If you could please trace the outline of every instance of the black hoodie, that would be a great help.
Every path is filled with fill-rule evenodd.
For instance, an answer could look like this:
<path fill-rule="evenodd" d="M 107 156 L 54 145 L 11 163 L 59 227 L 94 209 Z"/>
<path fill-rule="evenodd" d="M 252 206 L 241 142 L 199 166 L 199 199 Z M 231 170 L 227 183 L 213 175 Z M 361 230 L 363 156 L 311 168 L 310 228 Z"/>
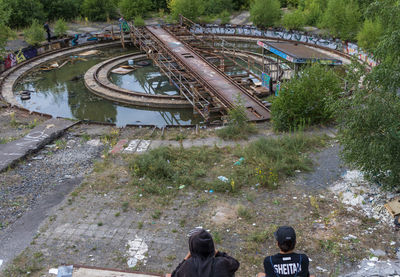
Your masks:
<path fill-rule="evenodd" d="M 239 262 L 222 251 L 215 254 L 215 249 L 211 234 L 204 230 L 201 230 L 193 234 L 189 239 L 189 247 L 191 256 L 188 260 L 183 260 L 173 272 L 171 277 L 233 277 L 239 266 Z"/>

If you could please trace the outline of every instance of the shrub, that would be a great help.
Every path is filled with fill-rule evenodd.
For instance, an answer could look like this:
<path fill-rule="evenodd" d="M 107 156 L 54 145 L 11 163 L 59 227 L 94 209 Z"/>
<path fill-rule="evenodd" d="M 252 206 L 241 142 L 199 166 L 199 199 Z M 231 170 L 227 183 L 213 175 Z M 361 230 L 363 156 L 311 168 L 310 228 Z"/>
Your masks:
<path fill-rule="evenodd" d="M 8 40 L 9 39 L 15 37 L 15 33 L 7 26 L 3 24 L 0 24 L 0 60 L 2 60 L 6 52 L 5 47 Z"/>
<path fill-rule="evenodd" d="M 281 17 L 280 3 L 279 0 L 255 0 L 252 4 L 250 8 L 250 18 L 255 25 L 261 27 L 268 27 L 275 26 Z"/>
<path fill-rule="evenodd" d="M 114 1 L 104 0 L 84 0 L 81 9 L 84 16 L 88 17 L 89 20 L 94 21 L 104 21 L 108 20 L 116 15 L 116 11 Z"/>
<path fill-rule="evenodd" d="M 399 188 L 400 170 L 400 135 L 399 131 L 400 101 L 399 97 L 396 93 L 389 91 L 360 91 L 351 99 L 346 100 L 346 104 L 340 115 L 340 130 L 339 134 L 340 141 L 343 147 L 343 157 L 348 163 L 361 169 L 369 177 L 383 184 L 388 187 Z"/>
<path fill-rule="evenodd" d="M 203 14 L 204 10 L 204 6 L 202 0 L 169 0 L 171 1 L 167 4 L 171 12 L 171 14 L 174 19 L 178 19 L 180 14 L 192 20 L 196 20 L 199 16 Z"/>
<path fill-rule="evenodd" d="M 374 21 L 370 20 L 366 19 L 368 20 L 365 20 L 361 29 L 357 35 L 358 45 L 368 51 L 372 51 L 375 49 L 379 42 L 380 37 L 383 35 L 384 30 L 382 25 L 379 20 Z"/>
<path fill-rule="evenodd" d="M 303 14 L 305 22 L 305 24 L 310 25 L 315 25 L 320 21 L 323 14 L 323 11 L 326 7 L 326 2 L 322 0 L 305 0 L 303 5 L 299 8 L 303 10 Z"/>
<path fill-rule="evenodd" d="M 285 84 L 283 86 L 278 97 L 274 99 L 271 112 L 273 125 L 276 130 L 282 131 L 286 131 L 297 128 L 299 126 L 307 124 L 313 125 L 327 122 L 333 118 L 334 105 L 341 90 L 341 84 L 340 80 L 334 72 L 318 64 L 314 65 L 303 70 L 301 77 L 297 76 Z"/>
<path fill-rule="evenodd" d="M 9 13 L 9 17 L 7 21 L 7 25 L 12 28 L 19 27 L 25 27 L 30 25 L 35 18 L 39 21 L 44 21 L 45 17 L 45 12 L 44 14 L 43 6 L 39 0 L 2 0 L 4 6 Z"/>
<path fill-rule="evenodd" d="M 250 4 L 251 1 L 249 0 L 232 0 L 232 6 L 234 10 L 244 10 L 249 8 Z"/>
<path fill-rule="evenodd" d="M 219 16 L 221 20 L 221 24 L 228 24 L 230 21 L 230 16 L 231 14 L 226 10 L 224 10 L 224 12 L 223 10 Z"/>
<path fill-rule="evenodd" d="M 299 10 L 295 10 L 295 11 L 288 13 L 284 14 L 283 18 L 282 19 L 282 24 L 286 29 L 291 30 L 296 29 L 298 30 L 302 28 L 300 27 L 303 27 L 305 23 L 305 19 L 303 13 Z"/>
<path fill-rule="evenodd" d="M 134 25 L 139 27 L 141 26 L 145 26 L 145 22 L 143 18 L 140 16 L 138 16 L 134 18 Z"/>
<path fill-rule="evenodd" d="M 68 30 L 66 23 L 63 19 L 59 19 L 55 22 L 54 33 L 57 37 L 62 37 L 66 35 L 67 33 L 67 28 Z"/>
<path fill-rule="evenodd" d="M 247 139 L 249 135 L 257 132 L 256 127 L 252 124 L 248 122 L 248 119 L 246 114 L 246 110 L 242 100 L 239 94 L 238 94 L 235 101 L 235 107 L 229 110 L 228 114 L 229 120 L 228 126 L 225 127 L 216 131 L 216 134 L 220 137 L 224 139 L 232 139 L 236 140 L 241 139 Z"/>
<path fill-rule="evenodd" d="M 119 8 L 122 14 L 126 19 L 130 20 L 134 18 L 139 16 L 144 17 L 152 8 L 152 4 L 151 0 L 122 0 L 119 4 Z"/>
<path fill-rule="evenodd" d="M 45 31 L 43 27 L 37 20 L 33 20 L 33 22 L 31 26 L 27 29 L 26 29 L 24 33 L 24 37 L 27 43 L 31 45 L 39 45 L 45 38 Z"/>
<path fill-rule="evenodd" d="M 321 27 L 328 29 L 332 35 L 340 38 L 344 40 L 351 40 L 355 38 L 358 32 L 360 24 L 361 19 L 361 15 L 359 11 L 358 5 L 356 1 L 338 0 L 329 0 L 327 8 L 324 13 L 322 18 Z"/>

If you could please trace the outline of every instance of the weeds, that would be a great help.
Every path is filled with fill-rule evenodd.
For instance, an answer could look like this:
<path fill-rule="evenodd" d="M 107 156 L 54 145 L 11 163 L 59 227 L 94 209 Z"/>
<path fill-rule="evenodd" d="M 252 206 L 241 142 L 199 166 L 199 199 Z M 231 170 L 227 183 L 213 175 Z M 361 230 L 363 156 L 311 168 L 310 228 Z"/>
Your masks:
<path fill-rule="evenodd" d="M 30 254 L 26 249 L 23 253 L 16 257 L 13 261 L 4 271 L 4 276 L 7 277 L 23 276 L 30 275 L 40 272 L 44 268 L 41 264 L 44 258 L 42 252 L 37 252 Z"/>
<path fill-rule="evenodd" d="M 239 217 L 244 219 L 247 220 L 251 220 L 253 218 L 252 211 L 248 208 L 244 207 L 243 205 L 239 205 L 237 209 L 238 215 Z"/>

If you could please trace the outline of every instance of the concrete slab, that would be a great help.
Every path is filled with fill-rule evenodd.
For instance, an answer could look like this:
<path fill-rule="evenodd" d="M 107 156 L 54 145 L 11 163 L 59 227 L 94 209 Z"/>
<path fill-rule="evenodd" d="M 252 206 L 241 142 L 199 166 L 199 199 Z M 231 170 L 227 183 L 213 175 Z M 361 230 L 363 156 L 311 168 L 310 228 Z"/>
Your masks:
<path fill-rule="evenodd" d="M 15 141 L 5 144 L 0 144 L 0 172 L 1 172 L 12 166 L 18 161 L 28 155 L 38 150 L 51 141 L 63 133 L 67 129 L 76 124 L 77 122 L 72 121 L 63 119 L 51 119 L 46 121 L 42 124 L 36 127 L 29 133 L 24 137 Z"/>
<path fill-rule="evenodd" d="M 150 274 L 137 272 L 133 272 L 121 271 L 105 269 L 89 268 L 79 267 L 81 268 L 75 268 L 73 272 L 72 277 L 139 277 L 158 276 L 162 276 L 160 275 Z"/>
<path fill-rule="evenodd" d="M 124 148 L 124 147 L 128 142 L 128 140 L 127 139 L 123 139 L 119 141 L 118 142 L 110 151 L 111 154 L 114 154 L 122 152 L 122 151 Z"/>

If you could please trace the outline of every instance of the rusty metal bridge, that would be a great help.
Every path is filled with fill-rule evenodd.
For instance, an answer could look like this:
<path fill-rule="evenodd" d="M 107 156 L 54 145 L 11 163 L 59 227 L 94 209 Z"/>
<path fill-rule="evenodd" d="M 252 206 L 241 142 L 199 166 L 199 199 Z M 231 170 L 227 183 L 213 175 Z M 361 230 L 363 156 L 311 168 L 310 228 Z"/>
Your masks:
<path fill-rule="evenodd" d="M 145 52 L 179 90 L 181 94 L 193 105 L 195 111 L 207 120 L 210 120 L 210 114 L 216 112 L 224 114 L 235 106 L 238 98 L 240 99 L 246 109 L 247 116 L 250 121 L 264 121 L 270 119 L 270 112 L 267 107 L 244 86 L 241 85 L 240 82 L 224 73 L 224 60 L 228 59 L 233 60 L 236 65 L 240 66 L 236 61 L 224 53 L 221 54 L 213 48 L 212 51 L 203 51 L 193 47 L 183 40 L 179 39 L 178 36 L 183 35 L 188 35 L 191 33 L 183 23 L 178 26 L 167 27 L 165 26 L 148 26 L 139 28 L 132 25 L 130 34 L 132 42 Z M 210 58 L 216 58 L 220 60 L 220 66 L 216 66 L 210 62 Z M 256 75 L 242 66 L 241 67 L 246 71 L 247 75 Z M 194 41 L 199 41 L 195 36 Z"/>

